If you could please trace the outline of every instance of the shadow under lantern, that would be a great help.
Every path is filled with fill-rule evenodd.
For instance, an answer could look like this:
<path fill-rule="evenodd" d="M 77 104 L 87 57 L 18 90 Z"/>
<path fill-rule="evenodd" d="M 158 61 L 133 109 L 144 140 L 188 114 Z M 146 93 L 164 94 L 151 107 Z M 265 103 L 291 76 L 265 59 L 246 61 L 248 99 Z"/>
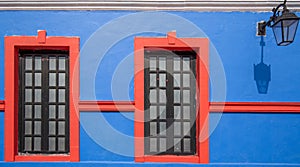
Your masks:
<path fill-rule="evenodd" d="M 263 48 L 265 45 L 265 43 L 263 39 L 263 36 L 261 36 L 260 47 L 261 45 L 261 62 L 256 65 L 254 63 L 254 80 L 256 81 L 257 89 L 259 94 L 267 94 L 268 90 L 269 83 L 271 80 L 271 74 L 270 65 L 265 64 L 263 61 Z"/>

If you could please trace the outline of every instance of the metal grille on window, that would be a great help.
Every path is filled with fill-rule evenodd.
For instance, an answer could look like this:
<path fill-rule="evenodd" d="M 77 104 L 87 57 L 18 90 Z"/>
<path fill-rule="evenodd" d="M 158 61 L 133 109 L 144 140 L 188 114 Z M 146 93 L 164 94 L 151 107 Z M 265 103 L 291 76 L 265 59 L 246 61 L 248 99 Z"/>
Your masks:
<path fill-rule="evenodd" d="M 150 50 L 145 50 L 145 99 L 144 103 L 145 109 L 145 154 L 150 155 L 161 154 L 165 155 L 169 154 L 174 155 L 194 155 L 196 151 L 196 127 L 195 123 L 196 113 L 196 64 L 196 53 L 193 51 L 172 51 L 162 50 L 158 51 Z"/>
<path fill-rule="evenodd" d="M 20 89 L 19 104 L 19 125 L 18 150 L 19 154 L 65 154 L 69 153 L 69 81 L 69 71 L 68 52 L 62 51 L 40 51 L 22 50 L 19 55 L 19 85 Z"/>

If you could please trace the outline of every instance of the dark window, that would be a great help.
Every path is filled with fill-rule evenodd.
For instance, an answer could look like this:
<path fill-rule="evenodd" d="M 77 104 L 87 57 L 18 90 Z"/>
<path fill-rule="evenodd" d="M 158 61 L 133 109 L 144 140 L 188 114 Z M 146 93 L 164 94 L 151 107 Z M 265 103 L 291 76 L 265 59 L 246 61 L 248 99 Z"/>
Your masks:
<path fill-rule="evenodd" d="M 18 126 L 19 124 L 18 150 L 19 154 L 28 153 L 39 154 L 37 153 L 48 154 L 69 153 L 69 81 L 69 63 L 68 52 L 62 51 L 26 51 L 24 50 L 19 52 L 19 117 Z"/>
<path fill-rule="evenodd" d="M 196 111 L 196 53 L 192 51 L 172 51 L 162 50 L 158 51 L 152 50 L 145 50 L 145 76 L 144 80 L 145 96 L 145 112 L 144 116 L 145 122 L 145 154 L 150 155 L 155 155 L 157 154 L 164 155 L 168 154 L 173 155 L 194 155 L 196 152 L 196 124 L 195 126 Z"/>

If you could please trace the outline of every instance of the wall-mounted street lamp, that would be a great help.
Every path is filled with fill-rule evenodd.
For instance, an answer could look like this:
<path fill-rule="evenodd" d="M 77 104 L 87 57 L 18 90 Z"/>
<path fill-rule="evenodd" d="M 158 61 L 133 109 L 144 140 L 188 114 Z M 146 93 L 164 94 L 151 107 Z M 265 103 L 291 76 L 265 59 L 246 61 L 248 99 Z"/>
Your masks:
<path fill-rule="evenodd" d="M 258 22 L 257 27 L 257 35 L 260 36 L 265 36 L 266 34 L 266 26 L 271 27 L 273 30 L 274 35 L 278 46 L 284 46 L 288 45 L 294 41 L 294 39 L 296 32 L 299 20 L 299 17 L 298 17 L 293 13 L 288 10 L 286 4 L 286 0 L 283 1 L 285 2 L 279 5 L 275 8 L 273 8 L 273 14 L 267 22 L 265 21 Z M 283 9 L 282 11 L 278 11 L 281 6 Z"/>

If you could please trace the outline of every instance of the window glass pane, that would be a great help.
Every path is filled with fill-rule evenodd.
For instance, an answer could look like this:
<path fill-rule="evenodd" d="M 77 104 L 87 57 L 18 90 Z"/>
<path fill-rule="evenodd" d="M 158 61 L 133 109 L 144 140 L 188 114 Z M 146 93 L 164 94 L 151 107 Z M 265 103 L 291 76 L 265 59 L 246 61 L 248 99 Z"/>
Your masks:
<path fill-rule="evenodd" d="M 32 106 L 30 105 L 25 105 L 25 118 L 32 118 Z"/>
<path fill-rule="evenodd" d="M 41 118 L 41 105 L 36 105 L 34 106 L 35 108 L 35 113 L 34 117 L 37 118 Z"/>
<path fill-rule="evenodd" d="M 56 70 L 56 57 L 49 57 L 49 70 Z"/>
<path fill-rule="evenodd" d="M 65 105 L 59 105 L 59 109 L 58 107 L 59 113 L 58 118 L 65 118 Z"/>
<path fill-rule="evenodd" d="M 41 89 L 35 89 L 35 102 L 41 102 Z"/>
<path fill-rule="evenodd" d="M 62 137 L 58 138 L 58 151 L 65 151 L 65 138 L 60 138 Z"/>
<path fill-rule="evenodd" d="M 32 70 L 32 57 L 26 56 L 25 59 L 25 70 Z"/>
<path fill-rule="evenodd" d="M 181 123 L 179 122 L 174 122 L 174 135 L 176 136 L 180 136 L 181 134 Z"/>
<path fill-rule="evenodd" d="M 174 79 L 173 83 L 174 81 L 174 87 L 180 87 L 181 83 L 180 76 L 180 74 L 175 74 L 173 75 Z"/>
<path fill-rule="evenodd" d="M 56 106 L 54 105 L 49 105 L 49 118 L 56 118 Z"/>
<path fill-rule="evenodd" d="M 181 112 L 181 107 L 179 106 L 174 106 L 174 119 L 181 119 L 181 113 L 180 110 Z"/>
<path fill-rule="evenodd" d="M 188 57 L 183 57 L 183 71 L 190 71 L 190 58 Z"/>
<path fill-rule="evenodd" d="M 35 58 L 35 70 L 41 70 L 41 57 L 37 56 Z"/>
<path fill-rule="evenodd" d="M 25 121 L 25 134 L 30 134 L 28 135 L 32 134 L 32 122 L 30 121 Z"/>
<path fill-rule="evenodd" d="M 160 138 L 160 152 L 165 152 L 166 150 L 166 138 Z"/>
<path fill-rule="evenodd" d="M 150 106 L 150 119 L 152 120 L 157 118 L 157 110 L 156 112 L 157 107 L 155 106 Z"/>
<path fill-rule="evenodd" d="M 35 86 L 41 86 L 41 73 L 35 73 Z"/>
<path fill-rule="evenodd" d="M 32 102 L 32 90 L 30 89 L 25 89 L 25 102 Z"/>
<path fill-rule="evenodd" d="M 183 109 L 183 119 L 190 119 L 190 106 L 184 106 Z"/>
<path fill-rule="evenodd" d="M 174 57 L 173 68 L 174 71 L 180 71 L 180 57 Z"/>
<path fill-rule="evenodd" d="M 156 74 L 155 73 L 151 73 L 150 76 L 150 86 L 152 87 L 156 87 L 157 77 L 156 79 Z"/>
<path fill-rule="evenodd" d="M 150 96 L 149 94 L 150 98 L 150 103 L 156 103 L 157 102 L 157 98 L 156 89 L 151 89 L 150 92 Z"/>
<path fill-rule="evenodd" d="M 49 102 L 56 102 L 56 89 L 49 89 Z"/>
<path fill-rule="evenodd" d="M 59 121 L 58 126 L 58 134 L 61 135 L 65 135 L 65 122 L 63 121 Z"/>
<path fill-rule="evenodd" d="M 150 57 L 150 63 L 149 61 L 150 66 L 150 70 L 156 70 L 156 57 Z"/>
<path fill-rule="evenodd" d="M 150 136 L 156 136 L 157 133 L 156 129 L 157 131 L 157 127 L 156 122 L 150 122 Z"/>
<path fill-rule="evenodd" d="M 55 137 L 49 137 L 49 143 L 48 148 L 49 146 L 49 151 L 55 151 L 56 149 L 55 150 L 56 141 L 55 143 L 56 139 Z"/>
<path fill-rule="evenodd" d="M 55 121 L 49 121 L 49 135 L 55 135 L 56 133 L 56 125 Z"/>
<path fill-rule="evenodd" d="M 166 74 L 159 74 L 159 86 L 161 87 L 165 87 L 166 85 Z"/>
<path fill-rule="evenodd" d="M 27 151 L 31 151 L 32 150 L 32 146 L 31 137 L 25 137 L 25 141 L 24 146 L 25 144 L 24 150 Z"/>
<path fill-rule="evenodd" d="M 65 90 L 63 89 L 59 89 L 59 102 L 65 102 Z"/>
<path fill-rule="evenodd" d="M 159 109 L 159 119 L 166 119 L 166 106 L 160 106 Z"/>
<path fill-rule="evenodd" d="M 56 86 L 56 73 L 49 73 L 49 86 Z"/>
<path fill-rule="evenodd" d="M 164 57 L 159 57 L 159 70 L 161 71 L 165 71 L 166 69 L 166 58 Z"/>
<path fill-rule="evenodd" d="M 65 73 L 59 73 L 59 86 L 65 86 Z"/>
<path fill-rule="evenodd" d="M 158 123 L 160 124 L 160 135 L 165 136 L 166 134 L 166 122 L 162 122 Z"/>
<path fill-rule="evenodd" d="M 159 90 L 160 96 L 159 97 L 160 99 L 160 103 L 166 103 L 166 90 L 161 89 Z"/>
<path fill-rule="evenodd" d="M 190 90 L 183 90 L 183 102 L 186 103 L 190 103 Z"/>
<path fill-rule="evenodd" d="M 59 70 L 65 70 L 65 63 L 66 65 L 65 61 L 65 57 L 59 57 Z"/>
<path fill-rule="evenodd" d="M 184 152 L 190 152 L 191 150 L 190 149 L 190 145 L 191 143 L 189 138 L 184 138 Z"/>
<path fill-rule="evenodd" d="M 157 139 L 155 138 L 150 138 L 150 152 L 157 152 Z"/>
<path fill-rule="evenodd" d="M 189 136 L 190 135 L 189 131 L 190 133 L 190 123 L 188 122 L 184 122 L 183 125 L 183 131 L 184 135 L 188 135 Z"/>
<path fill-rule="evenodd" d="M 25 73 L 25 86 L 32 86 L 32 74 L 30 73 Z"/>
<path fill-rule="evenodd" d="M 183 87 L 190 87 L 190 74 L 183 74 Z"/>
<path fill-rule="evenodd" d="M 180 143 L 181 139 L 182 138 L 174 138 L 174 152 L 181 152 L 181 141 Z"/>
<path fill-rule="evenodd" d="M 35 121 L 34 124 L 34 134 L 39 135 L 41 134 L 41 121 Z"/>
<path fill-rule="evenodd" d="M 180 90 L 174 90 L 174 103 L 180 103 Z"/>

